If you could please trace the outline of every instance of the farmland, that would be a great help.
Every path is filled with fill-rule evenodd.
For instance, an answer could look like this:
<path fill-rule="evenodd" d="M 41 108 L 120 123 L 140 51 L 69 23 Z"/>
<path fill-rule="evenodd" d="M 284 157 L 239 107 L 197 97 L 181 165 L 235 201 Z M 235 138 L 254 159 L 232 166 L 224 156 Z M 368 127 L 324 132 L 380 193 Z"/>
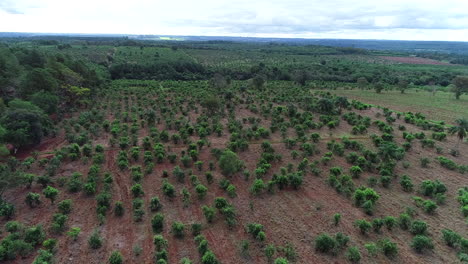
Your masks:
<path fill-rule="evenodd" d="M 465 263 L 468 258 L 468 179 L 468 146 L 466 142 L 468 99 L 465 90 L 455 99 L 456 77 L 468 74 L 468 67 L 460 65 L 417 65 L 388 63 L 380 57 L 383 52 L 333 47 L 224 42 L 180 42 L 89 39 L 40 43 L 23 41 L 2 47 L 2 59 L 12 72 L 4 70 L 0 84 L 17 93 L 6 93 L 2 112 L 3 148 L 10 148 L 3 154 L 0 175 L 2 182 L 0 206 L 0 263 L 203 263 Z M 435 96 L 423 90 L 437 85 Z M 43 89 L 28 85 L 30 78 Z"/>
<path fill-rule="evenodd" d="M 466 95 L 459 100 L 454 99 L 453 93 L 445 92 L 437 92 L 433 95 L 432 91 L 427 91 L 414 89 L 410 89 L 402 95 L 399 91 L 392 91 L 384 92 L 381 94 L 376 94 L 375 91 L 361 90 L 333 90 L 332 93 L 352 99 L 362 101 L 382 107 L 386 107 L 401 112 L 420 112 L 430 117 L 435 120 L 444 120 L 449 122 L 453 122 L 457 119 L 468 115 L 468 98 Z"/>

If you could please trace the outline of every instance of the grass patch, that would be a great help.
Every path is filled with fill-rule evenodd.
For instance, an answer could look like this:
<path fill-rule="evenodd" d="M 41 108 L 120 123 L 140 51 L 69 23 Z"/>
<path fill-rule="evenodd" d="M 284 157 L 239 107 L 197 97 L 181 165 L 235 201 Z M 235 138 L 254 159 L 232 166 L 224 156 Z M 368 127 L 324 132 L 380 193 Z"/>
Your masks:
<path fill-rule="evenodd" d="M 408 90 L 403 95 L 398 91 L 385 91 L 378 95 L 374 90 L 338 90 L 325 90 L 340 96 L 344 96 L 349 99 L 353 99 L 391 109 L 396 111 L 405 112 L 419 112 L 425 114 L 427 119 L 445 121 L 451 123 L 453 123 L 457 118 L 468 117 L 468 96 L 464 95 L 458 100 L 455 99 L 453 93 L 445 92 L 437 92 L 434 97 L 430 92 L 412 89 Z"/>

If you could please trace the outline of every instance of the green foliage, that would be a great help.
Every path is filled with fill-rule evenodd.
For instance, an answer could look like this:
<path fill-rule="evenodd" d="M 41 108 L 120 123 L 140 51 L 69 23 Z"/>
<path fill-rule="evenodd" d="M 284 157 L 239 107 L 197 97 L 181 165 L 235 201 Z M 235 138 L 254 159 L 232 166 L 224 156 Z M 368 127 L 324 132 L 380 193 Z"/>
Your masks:
<path fill-rule="evenodd" d="M 392 230 L 397 224 L 397 219 L 395 217 L 391 216 L 388 216 L 384 217 L 383 221 L 385 224 L 388 230 Z"/>
<path fill-rule="evenodd" d="M 401 213 L 398 219 L 398 222 L 401 229 L 406 230 L 408 230 L 410 228 L 412 219 L 410 215 L 406 213 Z"/>
<path fill-rule="evenodd" d="M 378 241 L 378 245 L 380 249 L 381 249 L 385 256 L 390 257 L 390 258 L 396 256 L 398 253 L 398 248 L 397 244 L 391 241 L 387 238 L 385 238 L 383 239 Z"/>
<path fill-rule="evenodd" d="M 289 263 L 287 259 L 283 258 L 277 258 L 276 260 L 275 258 L 274 264 L 287 264 Z"/>
<path fill-rule="evenodd" d="M 372 214 L 374 206 L 376 202 L 380 197 L 377 193 L 376 191 L 371 188 L 359 187 L 354 193 L 353 198 L 357 206 L 363 207 L 368 214 Z"/>
<path fill-rule="evenodd" d="M 221 170 L 224 175 L 229 176 L 241 170 L 243 166 L 243 163 L 238 157 L 235 153 L 229 150 L 224 150 L 226 151 L 223 151 L 219 159 L 219 165 Z"/>
<path fill-rule="evenodd" d="M 379 249 L 375 243 L 367 243 L 369 244 L 365 244 L 364 247 L 365 247 L 367 251 L 370 256 L 375 257 L 377 254 Z"/>
<path fill-rule="evenodd" d="M 172 232 L 176 237 L 180 238 L 184 237 L 185 233 L 185 225 L 183 223 L 179 222 L 175 221 L 177 222 L 173 222 L 172 227 Z"/>
<path fill-rule="evenodd" d="M 76 241 L 78 237 L 81 232 L 81 229 L 78 227 L 72 227 L 67 233 L 68 236 L 72 238 L 72 240 Z"/>
<path fill-rule="evenodd" d="M 326 234 L 320 234 L 315 240 L 315 250 L 320 252 L 323 253 L 332 253 L 333 250 L 337 247 L 337 243 L 333 238 Z"/>
<path fill-rule="evenodd" d="M 49 92 L 42 90 L 31 95 L 31 102 L 41 108 L 45 113 L 50 114 L 54 114 L 57 112 L 58 108 L 59 101 L 59 97 Z"/>
<path fill-rule="evenodd" d="M 276 247 L 272 244 L 268 244 L 270 245 L 266 245 L 264 250 L 265 252 L 265 254 L 268 260 L 271 261 L 273 257 L 276 252 Z"/>
<path fill-rule="evenodd" d="M 219 264 L 219 262 L 216 257 L 214 253 L 213 252 L 208 250 L 203 255 L 201 261 L 202 264 Z"/>
<path fill-rule="evenodd" d="M 151 221 L 151 225 L 153 230 L 153 232 L 157 233 L 161 233 L 163 231 L 164 221 L 164 215 L 160 213 L 158 213 L 154 215 Z"/>
<path fill-rule="evenodd" d="M 333 217 L 334 221 L 334 225 L 337 226 L 338 226 L 339 223 L 341 219 L 341 214 L 337 213 L 336 214 L 335 213 Z"/>
<path fill-rule="evenodd" d="M 39 249 L 37 257 L 36 257 L 32 263 L 34 264 L 38 264 L 51 263 L 53 262 L 53 253 L 49 250 L 47 250 Z"/>
<path fill-rule="evenodd" d="M 412 182 L 411 178 L 407 175 L 403 175 L 400 180 L 400 184 L 405 192 L 411 192 L 413 190 L 414 184 Z"/>
<path fill-rule="evenodd" d="M 88 240 L 88 244 L 91 249 L 97 249 L 101 248 L 103 243 L 103 239 L 102 238 L 97 230 L 95 230 L 91 235 Z"/>
<path fill-rule="evenodd" d="M 350 247 L 347 251 L 345 255 L 348 260 L 353 263 L 358 263 L 361 259 L 361 254 L 358 248 L 356 247 Z"/>
<path fill-rule="evenodd" d="M 365 234 L 372 228 L 372 224 L 366 220 L 364 219 L 358 219 L 360 220 L 356 220 L 354 224 L 355 224 L 355 226 L 359 228 L 362 234 Z"/>
<path fill-rule="evenodd" d="M 145 194 L 144 193 L 143 188 L 141 184 L 136 184 L 131 187 L 131 191 L 133 195 L 133 197 L 135 197 L 136 198 L 141 196 Z"/>
<path fill-rule="evenodd" d="M 254 238 L 262 242 L 264 241 L 266 237 L 265 234 L 264 230 L 263 225 L 256 223 L 248 223 L 246 227 L 247 232 L 251 234 Z"/>
<path fill-rule="evenodd" d="M 161 235 L 155 235 L 153 238 L 153 244 L 154 244 L 157 251 L 160 251 L 167 248 L 168 246 L 168 241 Z"/>
<path fill-rule="evenodd" d="M 413 239 L 411 243 L 411 247 L 414 249 L 419 253 L 421 253 L 425 250 L 430 250 L 434 248 L 434 246 L 431 239 L 428 237 L 424 235 L 416 235 Z"/>
<path fill-rule="evenodd" d="M 446 244 L 451 247 L 456 247 L 460 242 L 462 238 L 461 235 L 460 235 L 454 231 L 449 229 L 444 229 L 440 232 L 442 232 L 443 238 Z"/>
<path fill-rule="evenodd" d="M 447 190 L 446 186 L 441 182 L 439 180 L 433 181 L 429 180 L 426 180 L 421 183 L 420 188 L 421 193 L 426 196 L 433 197 L 437 194 L 441 193 L 442 194 L 446 192 Z"/>
<path fill-rule="evenodd" d="M 255 195 L 259 195 L 265 188 L 266 187 L 262 179 L 256 179 L 252 185 L 250 189 L 250 192 Z"/>
<path fill-rule="evenodd" d="M 163 193 L 169 197 L 171 198 L 175 197 L 175 189 L 173 185 L 171 184 L 166 180 L 163 181 L 162 189 Z"/>
<path fill-rule="evenodd" d="M 109 264 L 122 264 L 124 262 L 122 254 L 118 251 L 113 251 L 111 255 L 108 260 Z"/>
<path fill-rule="evenodd" d="M 30 192 L 26 197 L 25 202 L 32 208 L 36 207 L 37 206 L 41 203 L 40 198 L 40 194 L 36 193 L 34 193 Z"/>
<path fill-rule="evenodd" d="M 58 204 L 58 210 L 63 214 L 69 214 L 71 211 L 73 207 L 73 204 L 71 199 L 67 199 L 62 201 Z"/>
<path fill-rule="evenodd" d="M 205 197 L 208 190 L 209 189 L 202 184 L 197 184 L 195 188 L 195 192 L 196 191 L 199 198 L 199 199 L 203 199 Z"/>
<path fill-rule="evenodd" d="M 68 221 L 68 216 L 60 213 L 56 213 L 58 214 L 54 214 L 53 217 L 51 228 L 54 232 L 59 233 L 63 232 L 65 230 L 67 219 Z"/>
<path fill-rule="evenodd" d="M 415 235 L 425 235 L 427 231 L 428 226 L 426 222 L 417 220 L 414 220 L 410 227 L 410 232 Z"/>
<path fill-rule="evenodd" d="M 32 144 L 35 145 L 40 143 L 43 137 L 50 133 L 52 125 L 49 118 L 44 113 L 42 110 L 28 102 L 18 100 L 14 100 L 9 103 L 10 107 L 0 120 L 0 124 L 6 129 L 6 133 L 4 136 L 4 140 L 13 144 L 17 148 Z"/>
<path fill-rule="evenodd" d="M 203 207 L 202 205 L 202 210 L 205 217 L 208 223 L 211 223 L 213 220 L 216 212 L 214 208 L 204 205 Z"/>
<path fill-rule="evenodd" d="M 454 86 L 452 91 L 454 92 L 456 100 L 457 99 L 459 99 L 462 94 L 467 93 L 468 93 L 468 77 L 466 76 L 456 76 L 458 77 L 454 78 L 452 82 L 453 82 Z"/>
<path fill-rule="evenodd" d="M 157 211 L 161 209 L 162 207 L 162 205 L 158 197 L 155 196 L 150 199 L 150 210 L 153 211 Z"/>
<path fill-rule="evenodd" d="M 124 210 L 123 203 L 119 201 L 118 200 L 115 204 L 114 208 L 114 212 L 116 216 L 123 216 L 124 212 Z"/>
<path fill-rule="evenodd" d="M 52 204 L 53 204 L 56 198 L 59 193 L 60 192 L 56 189 L 50 186 L 46 186 L 48 187 L 43 190 L 43 192 L 44 196 L 49 199 L 51 200 Z"/>

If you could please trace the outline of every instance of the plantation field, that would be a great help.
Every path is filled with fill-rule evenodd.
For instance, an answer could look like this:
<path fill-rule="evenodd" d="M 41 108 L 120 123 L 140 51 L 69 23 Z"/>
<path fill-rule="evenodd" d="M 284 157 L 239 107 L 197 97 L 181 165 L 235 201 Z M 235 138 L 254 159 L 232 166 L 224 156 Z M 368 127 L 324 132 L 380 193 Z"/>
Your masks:
<path fill-rule="evenodd" d="M 16 209 L 11 218 L 0 220 L 0 224 L 10 230 L 0 235 L 2 240 L 15 239 L 7 235 L 17 229 L 36 230 L 45 238 L 55 239 L 54 260 L 58 263 L 104 263 L 115 250 L 129 263 L 178 263 L 186 257 L 193 263 L 268 263 L 277 258 L 287 259 L 291 263 L 333 263 L 359 259 L 361 263 L 454 263 L 462 249 L 448 247 L 442 236 L 442 231 L 448 229 L 464 238 L 468 236 L 465 220 L 460 210 L 459 189 L 467 184 L 466 177 L 468 152 L 467 145 L 462 143 L 458 157 L 448 155 L 458 140 L 450 135 L 433 140 L 431 136 L 442 128 L 424 122 L 420 116 L 409 116 L 405 121 L 394 113 L 333 97 L 327 97 L 324 93 L 312 96 L 307 88 L 295 85 L 291 82 L 273 82 L 256 89 L 247 82 L 234 82 L 220 93 L 207 82 L 141 81 L 118 80 L 99 93 L 96 103 L 62 122 L 56 138 L 51 138 L 28 164 L 19 167 L 34 178 L 30 184 L 7 191 L 4 196 Z M 20 259 L 28 264 L 39 255 L 25 251 Z M 450 170 L 440 165 L 440 156 L 453 161 Z M 416 235 L 430 240 L 430 244 L 413 244 Z M 46 195 L 45 186 L 57 190 L 56 196 Z M 66 232 L 79 228 L 76 239 Z M 420 129 L 416 124 L 429 126 L 433 131 Z M 373 229 L 365 229 L 363 223 L 369 223 Z M 428 164 L 420 165 L 422 159 L 427 159 Z M 427 184 L 438 188 L 428 190 Z M 332 242 L 325 239 L 330 234 Z"/>
<path fill-rule="evenodd" d="M 327 90 L 334 94 L 356 100 L 364 101 L 368 103 L 402 112 L 419 112 L 425 114 L 429 119 L 445 121 L 451 123 L 458 119 L 468 115 L 468 96 L 464 95 L 458 100 L 455 99 L 453 93 L 445 92 L 437 92 L 435 96 L 432 95 L 432 92 L 410 89 L 403 94 L 398 91 L 385 91 L 379 94 L 372 90 L 348 90 L 338 89 L 336 90 Z"/>
<path fill-rule="evenodd" d="M 383 59 L 379 55 L 411 58 L 406 53 L 308 45 L 289 45 L 277 43 L 240 43 L 220 41 L 138 41 L 126 38 L 94 38 L 80 37 L 0 43 L 0 232 L 0 263 L 12 264 L 21 263 L 46 264 L 60 263 L 251 264 L 374 263 L 422 264 L 429 263 L 466 263 L 468 259 L 468 141 L 468 76 L 468 67 L 461 65 L 441 65 L 431 57 L 431 65 L 403 64 Z M 438 91 L 435 96 L 422 90 L 435 83 L 441 91 L 456 90 L 461 99 L 456 100 L 453 93 Z M 429 62 L 420 58 L 412 61 Z"/>

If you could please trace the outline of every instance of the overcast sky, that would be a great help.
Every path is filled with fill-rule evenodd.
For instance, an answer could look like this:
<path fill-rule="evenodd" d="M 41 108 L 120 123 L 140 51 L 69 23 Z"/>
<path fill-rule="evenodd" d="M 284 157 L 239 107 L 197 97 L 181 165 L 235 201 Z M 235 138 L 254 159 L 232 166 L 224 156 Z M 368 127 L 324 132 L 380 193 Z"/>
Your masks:
<path fill-rule="evenodd" d="M 0 0 L 0 32 L 92 33 L 153 34 L 187 35 L 278 37 L 329 38 L 377 39 L 468 41 L 468 0 L 291 0 Z"/>

